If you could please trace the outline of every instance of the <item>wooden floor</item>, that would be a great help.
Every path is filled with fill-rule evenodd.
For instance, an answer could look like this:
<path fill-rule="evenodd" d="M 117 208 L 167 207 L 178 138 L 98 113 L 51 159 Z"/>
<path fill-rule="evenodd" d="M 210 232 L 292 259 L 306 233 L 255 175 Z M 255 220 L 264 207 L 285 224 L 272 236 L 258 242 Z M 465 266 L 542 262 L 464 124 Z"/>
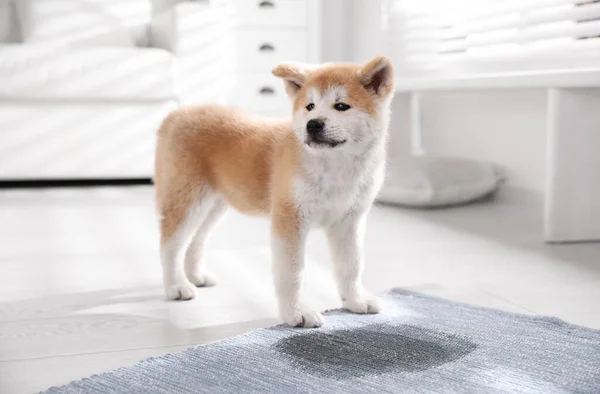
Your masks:
<path fill-rule="evenodd" d="M 146 186 L 110 188 L 0 191 L 0 393 L 29 393 L 144 359 L 278 323 L 270 276 L 269 227 L 264 219 L 249 218 L 230 212 L 209 242 L 207 259 L 220 281 L 216 287 L 199 290 L 197 299 L 189 302 L 165 302 L 161 285 L 152 189 Z M 371 213 L 367 235 L 365 284 L 376 293 L 397 286 L 480 305 L 522 313 L 552 315 L 577 324 L 600 328 L 600 244 L 544 245 L 541 238 L 541 209 L 536 199 L 520 193 L 505 193 L 495 200 L 455 209 L 423 211 L 378 207 Z M 323 309 L 339 306 L 332 281 L 324 237 L 317 232 L 309 238 L 307 292 L 310 302 Z"/>

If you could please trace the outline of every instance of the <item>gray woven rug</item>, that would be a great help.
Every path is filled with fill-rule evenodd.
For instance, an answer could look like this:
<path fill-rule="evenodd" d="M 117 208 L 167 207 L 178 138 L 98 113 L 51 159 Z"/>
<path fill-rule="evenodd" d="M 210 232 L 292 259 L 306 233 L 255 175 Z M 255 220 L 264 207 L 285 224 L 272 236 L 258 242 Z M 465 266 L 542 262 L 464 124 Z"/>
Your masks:
<path fill-rule="evenodd" d="M 136 365 L 101 374 L 47 391 L 51 393 L 291 393 L 300 392 L 347 393 L 546 393 L 600 393 L 600 331 L 571 325 L 554 318 L 524 316 L 460 304 L 398 289 L 385 294 L 383 312 L 377 315 L 360 316 L 339 311 L 328 312 L 325 326 L 319 329 L 296 329 L 280 326 L 255 331 L 220 342 L 185 351 L 143 361 Z"/>

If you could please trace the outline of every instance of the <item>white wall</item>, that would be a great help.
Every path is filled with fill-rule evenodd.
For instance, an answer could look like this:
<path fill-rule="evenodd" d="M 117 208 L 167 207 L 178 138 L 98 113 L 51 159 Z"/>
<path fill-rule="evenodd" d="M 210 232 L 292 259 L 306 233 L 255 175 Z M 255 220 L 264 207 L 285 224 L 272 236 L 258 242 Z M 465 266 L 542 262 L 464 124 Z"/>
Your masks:
<path fill-rule="evenodd" d="M 381 54 L 385 45 L 381 37 L 376 35 L 376 31 L 381 29 L 380 14 L 381 0 L 321 0 L 322 58 L 323 62 L 361 62 L 369 60 L 373 56 Z"/>
<path fill-rule="evenodd" d="M 544 190 L 546 143 L 546 93 L 542 90 L 506 90 L 500 91 L 426 94 L 424 98 L 423 142 L 426 153 L 458 156 L 495 162 L 506 170 L 509 185 L 540 192 Z M 323 36 L 322 55 L 323 61 L 343 61 L 362 62 L 382 52 L 382 37 L 378 36 L 380 0 L 322 0 L 322 26 Z M 399 165 L 410 153 L 410 117 L 408 95 L 397 95 L 394 101 L 389 148 L 389 165 Z"/>
<path fill-rule="evenodd" d="M 427 94 L 423 96 L 423 143 L 426 153 L 456 156 L 492 161 L 503 167 L 507 173 L 509 185 L 540 191 L 544 190 L 546 144 L 546 93 L 542 90 L 505 90 L 501 91 L 446 93 Z M 408 95 L 402 94 L 396 96 L 393 109 L 390 145 L 390 158 L 392 162 L 408 154 L 410 149 L 409 116 L 409 104 Z"/>
<path fill-rule="evenodd" d="M 321 43 L 321 60 L 324 62 L 335 62 L 344 61 L 349 59 L 348 52 L 348 48 L 350 44 L 349 40 L 345 39 L 347 32 L 347 17 L 348 9 L 344 4 L 345 0 L 321 0 L 321 30 L 322 34 Z"/>

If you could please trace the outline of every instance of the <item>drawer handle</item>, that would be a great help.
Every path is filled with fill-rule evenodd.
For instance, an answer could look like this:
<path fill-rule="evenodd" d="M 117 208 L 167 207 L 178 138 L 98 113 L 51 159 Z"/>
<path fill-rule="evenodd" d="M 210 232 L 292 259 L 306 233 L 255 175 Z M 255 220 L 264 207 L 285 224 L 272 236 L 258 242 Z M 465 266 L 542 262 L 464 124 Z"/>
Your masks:
<path fill-rule="evenodd" d="M 273 52 L 275 51 L 275 47 L 271 44 L 265 43 L 261 45 L 260 44 L 259 51 L 264 52 Z"/>
<path fill-rule="evenodd" d="M 262 9 L 270 8 L 274 8 L 275 6 L 274 2 L 266 0 L 264 1 L 262 1 L 258 4 L 259 8 L 264 8 Z"/>
<path fill-rule="evenodd" d="M 269 87 L 262 87 L 259 91 L 260 94 L 263 95 L 273 95 L 275 94 L 275 90 L 273 88 Z"/>

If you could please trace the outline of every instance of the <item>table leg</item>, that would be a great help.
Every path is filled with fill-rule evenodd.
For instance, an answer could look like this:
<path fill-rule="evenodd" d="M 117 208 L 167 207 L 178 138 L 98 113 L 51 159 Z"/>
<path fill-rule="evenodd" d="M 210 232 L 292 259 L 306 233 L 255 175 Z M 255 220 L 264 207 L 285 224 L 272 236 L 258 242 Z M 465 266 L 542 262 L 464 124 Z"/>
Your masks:
<path fill-rule="evenodd" d="M 410 95 L 410 122 L 411 144 L 411 155 L 416 156 L 423 154 L 422 135 L 422 115 L 421 94 L 413 91 Z"/>
<path fill-rule="evenodd" d="M 575 242 L 600 240 L 600 89 L 576 88 L 554 88 L 548 90 L 548 139 L 544 235 L 546 242 Z"/>

